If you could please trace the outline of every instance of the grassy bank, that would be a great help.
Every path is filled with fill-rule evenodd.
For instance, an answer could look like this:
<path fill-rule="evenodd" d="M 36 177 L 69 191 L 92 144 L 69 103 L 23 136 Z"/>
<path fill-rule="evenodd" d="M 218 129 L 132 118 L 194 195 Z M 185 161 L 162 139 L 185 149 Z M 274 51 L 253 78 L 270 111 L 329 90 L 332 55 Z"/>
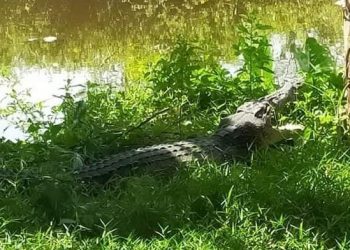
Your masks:
<path fill-rule="evenodd" d="M 234 112 L 236 107 L 246 101 L 269 93 L 275 89 L 266 32 L 269 27 L 260 24 L 255 17 L 245 17 L 239 27 L 241 35 L 232 52 L 245 58 L 245 65 L 234 79 L 217 62 L 217 57 L 198 42 L 181 38 L 152 66 L 144 71 L 142 80 L 129 82 L 124 92 L 118 92 L 107 86 L 89 84 L 85 99 L 78 101 L 67 91 L 62 104 L 53 111 L 64 114 L 63 122 L 58 124 L 37 120 L 32 116 L 26 131 L 32 136 L 28 141 L 14 143 L 2 140 L 0 144 L 0 164 L 3 169 L 19 171 L 18 175 L 1 178 L 0 199 L 0 248 L 7 249 L 231 249 L 326 249 L 330 248 L 349 249 L 348 235 L 350 222 L 349 207 L 349 156 L 346 142 L 342 140 L 338 109 L 342 88 L 342 81 L 326 48 L 313 39 L 307 39 L 304 48 L 295 49 L 295 57 L 299 62 L 305 82 L 295 103 L 288 106 L 276 119 L 277 125 L 289 122 L 301 123 L 306 126 L 304 135 L 292 145 L 284 144 L 254 153 L 249 160 L 243 162 L 218 164 L 211 162 L 199 165 L 195 162 L 169 177 L 135 176 L 116 180 L 107 187 L 76 182 L 71 175 L 72 169 L 106 155 L 134 147 L 204 135 L 213 132 L 221 118 Z M 162 115 L 153 115 L 163 109 Z M 150 117 L 154 118 L 143 124 Z"/>

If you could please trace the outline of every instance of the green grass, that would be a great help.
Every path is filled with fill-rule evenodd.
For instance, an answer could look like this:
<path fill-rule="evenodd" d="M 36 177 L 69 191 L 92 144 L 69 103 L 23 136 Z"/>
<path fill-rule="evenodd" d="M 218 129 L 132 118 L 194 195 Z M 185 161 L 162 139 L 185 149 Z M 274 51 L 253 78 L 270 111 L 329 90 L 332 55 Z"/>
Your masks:
<path fill-rule="evenodd" d="M 118 183 L 108 190 L 97 188 L 87 197 L 80 188 L 41 182 L 35 187 L 26 187 L 25 191 L 15 191 L 10 188 L 3 194 L 2 203 L 6 204 L 1 211 L 1 248 L 10 249 L 20 246 L 31 250 L 34 246 L 40 249 L 54 248 L 93 249 L 97 248 L 114 249 L 118 247 L 142 249 L 243 249 L 318 249 L 344 245 L 346 250 L 350 247 L 347 238 L 350 217 L 348 213 L 349 201 L 349 158 L 343 155 L 346 148 L 339 145 L 325 144 L 315 141 L 310 141 L 301 146 L 265 150 L 256 155 L 249 166 L 233 164 L 222 166 L 207 164 L 199 166 L 195 164 L 167 181 L 148 176 L 131 178 Z M 55 195 L 57 190 L 65 197 Z M 67 223 L 65 227 L 59 221 Z"/>
<path fill-rule="evenodd" d="M 146 75 L 139 81 L 130 81 L 123 93 L 112 88 L 89 83 L 85 99 L 78 101 L 67 92 L 62 104 L 53 111 L 64 113 L 64 120 L 60 125 L 33 119 L 29 121 L 27 129 L 31 136 L 29 140 L 15 143 L 3 140 L 0 144 L 0 167 L 20 171 L 17 177 L 1 178 L 0 193 L 0 249 L 330 249 L 349 249 L 350 215 L 348 211 L 350 204 L 350 168 L 348 148 L 337 112 L 342 90 L 342 81 L 326 48 L 313 39 L 307 39 L 305 47 L 297 50 L 295 55 L 302 67 L 305 84 L 300 90 L 297 101 L 281 112 L 275 122 L 281 124 L 288 122 L 301 123 L 306 126 L 305 134 L 292 145 L 282 144 L 255 152 L 246 161 L 220 164 L 209 162 L 204 164 L 192 163 L 170 176 L 158 177 L 145 174 L 116 180 L 107 187 L 76 182 L 71 175 L 72 168 L 106 155 L 134 147 L 210 134 L 214 131 L 221 117 L 233 113 L 238 105 L 255 97 L 254 89 L 262 94 L 272 91 L 271 82 L 270 64 L 247 64 L 237 78 L 228 76 L 216 61 L 216 56 L 194 43 L 182 39 L 147 70 L 141 70 Z M 249 32 L 242 34 L 243 39 L 234 52 L 258 62 L 261 58 L 267 63 L 266 32 L 254 27 L 258 39 L 251 43 L 254 48 L 249 48 Z M 164 112 L 139 128 L 142 122 L 164 108 L 169 108 Z M 211 96 L 210 103 L 203 103 L 203 93 Z M 252 17 L 246 17 L 242 25 L 248 25 Z M 21 104 L 23 110 L 30 111 L 30 107 Z"/>

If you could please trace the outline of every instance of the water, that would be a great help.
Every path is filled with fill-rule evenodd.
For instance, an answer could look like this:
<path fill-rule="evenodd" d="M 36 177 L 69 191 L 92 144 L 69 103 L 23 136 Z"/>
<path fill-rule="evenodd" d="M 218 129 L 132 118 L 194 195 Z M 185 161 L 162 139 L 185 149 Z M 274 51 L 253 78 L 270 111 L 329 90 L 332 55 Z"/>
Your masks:
<path fill-rule="evenodd" d="M 339 51 L 339 45 L 334 45 L 340 38 L 342 29 L 341 11 L 332 1 L 306 0 L 302 2 L 269 0 L 270 1 L 208 0 L 165 0 L 161 1 L 121 0 L 35 0 L 31 1 L 17 0 L 2 0 L 0 11 L 3 17 L 0 21 L 0 59 L 0 72 L 11 72 L 0 78 L 0 110 L 12 105 L 8 95 L 13 88 L 19 93 L 30 93 L 23 96 L 24 101 L 30 103 L 42 102 L 45 119 L 50 119 L 51 108 L 61 102 L 59 96 L 64 94 L 64 88 L 69 83 L 74 93 L 83 92 L 88 81 L 121 86 L 124 78 L 138 79 L 149 63 L 157 59 L 160 52 L 170 45 L 178 34 L 184 34 L 188 37 L 205 41 L 208 47 L 218 47 L 222 64 L 231 74 L 235 74 L 243 62 L 232 55 L 232 45 L 236 38 L 235 27 L 241 15 L 255 10 L 264 23 L 272 25 L 277 33 L 270 36 L 273 47 L 273 58 L 279 62 L 274 64 L 277 83 L 281 83 L 286 76 L 295 74 L 296 69 L 285 49 L 288 45 L 287 35 L 292 30 L 298 40 L 303 41 L 308 30 L 315 29 L 321 38 L 333 45 L 335 51 Z M 12 140 L 23 139 L 27 136 L 11 123 L 26 119 L 24 114 L 17 113 L 0 121 L 0 135 Z"/>

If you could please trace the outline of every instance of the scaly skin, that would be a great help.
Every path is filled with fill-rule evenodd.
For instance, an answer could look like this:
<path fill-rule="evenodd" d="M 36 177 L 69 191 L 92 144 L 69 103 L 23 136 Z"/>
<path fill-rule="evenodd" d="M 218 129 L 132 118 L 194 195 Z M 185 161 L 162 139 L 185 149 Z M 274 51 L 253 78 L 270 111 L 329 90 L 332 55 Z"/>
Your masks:
<path fill-rule="evenodd" d="M 100 178 L 104 179 L 116 175 L 123 176 L 135 171 L 142 167 L 143 170 L 151 170 L 162 171 L 175 167 L 184 162 L 188 162 L 195 159 L 200 160 L 211 159 L 220 160 L 224 159 L 228 149 L 216 138 L 210 137 L 177 142 L 173 143 L 156 145 L 142 148 L 135 149 L 109 156 L 93 163 L 93 164 L 83 167 L 77 171 L 78 178 L 83 179 L 96 179 Z"/>
<path fill-rule="evenodd" d="M 274 128 L 271 123 L 273 108 L 283 106 L 293 94 L 296 88 L 295 82 L 286 85 L 274 93 L 256 101 L 247 102 L 240 106 L 235 114 L 228 116 L 221 120 L 218 130 L 210 137 L 177 142 L 172 144 L 164 144 L 136 149 L 110 156 L 78 170 L 78 177 L 82 179 L 95 179 L 101 177 L 110 177 L 114 175 L 126 175 L 141 167 L 146 170 L 164 171 L 171 166 L 178 165 L 179 163 L 191 161 L 195 159 L 202 161 L 206 159 L 212 159 L 218 161 L 236 159 L 246 156 L 251 149 L 265 147 L 281 140 L 290 138 L 299 133 L 303 128 L 299 126 L 290 129 L 285 127 L 281 130 Z"/>

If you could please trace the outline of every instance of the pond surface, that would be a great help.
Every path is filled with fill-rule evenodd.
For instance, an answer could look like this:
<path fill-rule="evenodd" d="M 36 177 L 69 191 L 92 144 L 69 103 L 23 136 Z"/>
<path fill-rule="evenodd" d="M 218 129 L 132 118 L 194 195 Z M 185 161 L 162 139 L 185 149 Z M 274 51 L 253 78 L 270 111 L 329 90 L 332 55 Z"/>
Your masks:
<path fill-rule="evenodd" d="M 76 93 L 81 91 L 88 80 L 104 84 L 122 85 L 124 79 L 139 79 L 150 62 L 154 62 L 164 50 L 180 35 L 206 42 L 207 48 L 214 48 L 223 65 L 233 74 L 241 62 L 234 57 L 232 48 L 237 36 L 235 28 L 240 19 L 240 15 L 255 11 L 262 22 L 273 26 L 275 34 L 270 37 L 273 44 L 274 59 L 278 60 L 286 43 L 285 35 L 293 31 L 299 39 L 303 40 L 312 28 L 326 43 L 335 44 L 341 40 L 342 24 L 342 17 L 340 9 L 332 0 L 306 0 L 302 1 L 292 0 L 258 0 L 252 1 L 232 0 L 58 0 L 1 0 L 0 43 L 0 116 L 11 103 L 9 96 L 14 88 L 18 94 L 27 92 L 31 95 L 24 95 L 25 100 L 32 103 L 43 102 L 46 114 L 50 115 L 50 108 L 61 101 L 56 97 L 62 94 L 66 85 L 76 86 Z M 11 121 L 25 118 L 25 114 L 12 116 L 0 120 L 0 135 L 10 139 L 22 139 L 26 136 L 18 129 L 10 125 Z M 278 73 L 280 79 L 284 73 Z M 281 72 L 285 69 L 276 69 Z"/>

